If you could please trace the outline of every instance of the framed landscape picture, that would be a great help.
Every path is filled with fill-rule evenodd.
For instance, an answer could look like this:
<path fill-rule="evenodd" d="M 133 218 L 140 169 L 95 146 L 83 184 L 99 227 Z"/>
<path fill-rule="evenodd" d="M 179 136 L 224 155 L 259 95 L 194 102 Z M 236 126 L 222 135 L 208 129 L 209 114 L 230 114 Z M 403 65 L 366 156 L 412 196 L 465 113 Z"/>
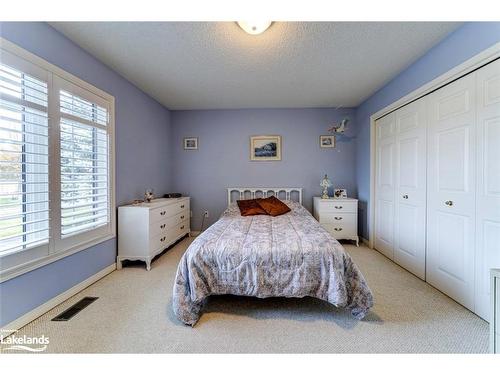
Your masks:
<path fill-rule="evenodd" d="M 197 150 L 198 148 L 198 138 L 196 137 L 187 137 L 185 138 L 184 139 L 184 150 Z"/>
<path fill-rule="evenodd" d="M 320 138 L 320 147 L 323 148 L 335 148 L 335 136 L 331 135 L 321 135 Z"/>
<path fill-rule="evenodd" d="M 281 136 L 273 135 L 265 135 L 263 136 L 250 136 L 250 159 L 253 161 L 281 161 Z"/>

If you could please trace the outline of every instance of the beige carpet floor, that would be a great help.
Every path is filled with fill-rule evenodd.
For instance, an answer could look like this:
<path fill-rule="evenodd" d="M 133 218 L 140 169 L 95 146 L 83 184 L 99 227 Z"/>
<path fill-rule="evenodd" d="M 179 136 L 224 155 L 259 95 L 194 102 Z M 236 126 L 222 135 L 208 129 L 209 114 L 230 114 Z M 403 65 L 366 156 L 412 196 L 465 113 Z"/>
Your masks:
<path fill-rule="evenodd" d="M 226 296 L 210 298 L 206 311 L 195 328 L 186 327 L 176 320 L 171 309 L 172 287 L 178 261 L 192 239 L 185 239 L 153 262 L 151 271 L 147 272 L 142 264 L 135 264 L 112 273 L 23 328 L 17 335 L 45 335 L 50 338 L 47 352 L 72 353 L 76 352 L 195 353 L 312 353 L 389 352 L 483 353 L 488 351 L 488 324 L 446 296 L 398 266 L 377 252 L 362 246 L 345 245 L 365 276 L 375 296 L 375 307 L 363 321 L 355 321 L 348 312 L 312 298 L 296 299 L 261 299 Z M 84 296 L 98 296 L 98 300 L 67 322 L 53 322 L 49 320 Z"/>

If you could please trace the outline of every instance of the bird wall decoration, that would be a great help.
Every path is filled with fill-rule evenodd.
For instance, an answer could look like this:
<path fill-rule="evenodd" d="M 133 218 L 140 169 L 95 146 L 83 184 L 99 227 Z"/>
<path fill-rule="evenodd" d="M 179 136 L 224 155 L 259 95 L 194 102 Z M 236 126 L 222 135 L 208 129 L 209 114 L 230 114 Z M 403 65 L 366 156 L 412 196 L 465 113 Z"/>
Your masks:
<path fill-rule="evenodd" d="M 349 120 L 348 118 L 344 118 L 339 125 L 335 124 L 327 130 L 330 132 L 338 134 L 342 134 L 345 132 L 347 123 L 349 122 Z"/>

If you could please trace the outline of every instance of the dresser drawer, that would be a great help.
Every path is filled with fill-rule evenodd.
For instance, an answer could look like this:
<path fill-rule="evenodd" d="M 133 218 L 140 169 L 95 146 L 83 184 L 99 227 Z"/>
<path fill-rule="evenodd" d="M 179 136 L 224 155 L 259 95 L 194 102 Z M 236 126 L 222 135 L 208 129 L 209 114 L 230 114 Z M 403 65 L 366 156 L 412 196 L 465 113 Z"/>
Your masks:
<path fill-rule="evenodd" d="M 332 234 L 334 238 L 339 239 L 350 237 L 357 236 L 357 233 L 356 226 L 352 225 L 340 224 L 322 224 L 322 226 Z"/>
<path fill-rule="evenodd" d="M 189 220 L 186 220 L 182 222 L 177 224 L 176 226 L 171 228 L 170 230 L 172 234 L 173 238 L 171 239 L 174 240 L 180 236 L 185 234 L 189 233 L 190 229 Z"/>
<path fill-rule="evenodd" d="M 353 213 L 357 213 L 357 201 L 345 201 L 337 200 L 335 201 L 321 201 L 319 208 L 320 214 L 332 212 Z"/>
<path fill-rule="evenodd" d="M 189 210 L 189 200 L 183 200 L 183 201 L 171 204 L 158 208 L 154 209 L 150 211 L 150 222 L 152 223 L 156 222 L 161 221 L 169 217 L 174 216 L 180 213 L 185 210 Z"/>
<path fill-rule="evenodd" d="M 184 209 L 184 210 L 177 214 L 173 216 L 168 217 L 156 222 L 152 222 L 150 226 L 150 237 L 155 237 L 162 233 L 167 232 L 171 228 L 176 226 L 186 220 L 189 216 L 189 210 Z"/>
<path fill-rule="evenodd" d="M 321 214 L 319 220 L 320 224 L 328 224 L 350 226 L 357 227 L 357 214 L 353 213 L 348 213 L 340 212 L 334 213 L 326 212 Z"/>
<path fill-rule="evenodd" d="M 167 247 L 169 243 L 170 239 L 170 233 L 166 232 L 168 233 L 163 233 L 157 236 L 156 236 L 150 240 L 150 252 L 153 252 L 159 249 L 162 249 Z"/>
<path fill-rule="evenodd" d="M 173 227 L 167 228 L 166 232 L 163 232 L 155 236 L 150 239 L 150 250 L 155 251 L 159 249 L 163 249 L 167 247 L 173 243 L 176 239 L 185 234 L 189 233 L 190 228 L 189 223 L 189 218 L 177 224 Z"/>

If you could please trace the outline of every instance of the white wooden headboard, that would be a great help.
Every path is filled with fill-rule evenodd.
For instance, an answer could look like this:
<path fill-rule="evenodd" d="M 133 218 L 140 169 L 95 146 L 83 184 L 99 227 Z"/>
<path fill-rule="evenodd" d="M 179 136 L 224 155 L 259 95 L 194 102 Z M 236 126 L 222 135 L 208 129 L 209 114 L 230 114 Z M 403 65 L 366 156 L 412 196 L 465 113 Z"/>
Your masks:
<path fill-rule="evenodd" d="M 227 199 L 228 206 L 233 200 L 233 192 L 237 192 L 237 199 L 254 199 L 259 197 L 266 198 L 271 195 L 278 197 L 284 192 L 285 199 L 290 200 L 292 199 L 292 193 L 298 193 L 298 202 L 302 205 L 302 188 L 272 188 L 262 187 L 258 188 L 252 187 L 245 187 L 243 188 L 227 188 Z"/>

